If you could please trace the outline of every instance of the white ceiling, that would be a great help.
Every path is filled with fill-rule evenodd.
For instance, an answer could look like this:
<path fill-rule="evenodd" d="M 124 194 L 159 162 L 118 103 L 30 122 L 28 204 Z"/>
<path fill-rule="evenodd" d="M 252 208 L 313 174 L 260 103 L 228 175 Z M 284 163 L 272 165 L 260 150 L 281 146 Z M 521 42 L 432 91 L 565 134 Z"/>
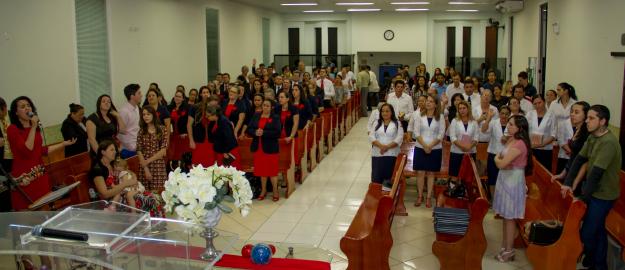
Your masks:
<path fill-rule="evenodd" d="M 395 9 L 400 8 L 427 8 L 431 12 L 446 12 L 446 10 L 456 10 L 460 9 L 464 10 L 468 9 L 475 10 L 482 12 L 495 12 L 495 4 L 500 0 L 476 0 L 472 2 L 473 4 L 449 4 L 449 1 L 464 2 L 469 2 L 469 0 L 341 0 L 337 1 L 325 0 L 233 0 L 233 1 L 249 5 L 274 11 L 280 13 L 301 13 L 305 10 L 334 10 L 334 13 L 345 13 L 350 8 L 378 8 L 386 12 L 396 12 Z M 340 6 L 335 4 L 338 2 L 367 2 L 374 3 L 373 5 L 351 6 Z M 313 6 L 282 6 L 281 3 L 316 3 L 319 5 Z M 428 2 L 431 4 L 409 5 L 392 5 L 391 2 Z"/>

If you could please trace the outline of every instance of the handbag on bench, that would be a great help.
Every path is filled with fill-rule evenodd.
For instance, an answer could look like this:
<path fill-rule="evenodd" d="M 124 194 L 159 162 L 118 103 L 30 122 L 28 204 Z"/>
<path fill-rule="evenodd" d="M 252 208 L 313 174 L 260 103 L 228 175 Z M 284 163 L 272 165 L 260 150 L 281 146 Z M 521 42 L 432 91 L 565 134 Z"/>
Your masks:
<path fill-rule="evenodd" d="M 530 221 L 525 224 L 525 231 L 527 235 L 529 242 L 534 244 L 543 246 L 550 245 L 554 243 L 559 239 L 563 229 L 563 225 L 561 221 L 557 220 L 542 220 L 540 221 Z"/>

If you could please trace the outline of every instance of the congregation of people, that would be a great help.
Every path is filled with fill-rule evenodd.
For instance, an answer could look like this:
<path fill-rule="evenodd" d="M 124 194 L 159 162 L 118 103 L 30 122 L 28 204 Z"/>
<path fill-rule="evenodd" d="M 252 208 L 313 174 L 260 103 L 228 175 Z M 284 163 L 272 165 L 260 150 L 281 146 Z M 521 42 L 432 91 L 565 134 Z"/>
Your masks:
<path fill-rule="evenodd" d="M 401 67 L 393 78 L 384 73 L 381 84 L 369 66 L 361 65 L 355 73 L 349 67 L 318 67 L 307 73 L 304 61 L 278 70 L 273 66 L 258 65 L 253 61 L 251 69 L 244 65 L 234 81 L 229 73 L 218 73 L 214 79 L 196 89 L 178 85 L 172 98 L 168 101 L 156 82 L 145 89 L 136 83 L 129 84 L 122 90 L 127 102 L 116 107 L 109 95 L 101 95 L 95 104 L 69 104 L 69 113 L 62 126 L 63 143 L 44 146 L 37 109 L 33 100 L 25 96 L 18 97 L 8 104 L 0 98 L 2 165 L 15 179 L 32 201 L 49 192 L 50 180 L 43 169 L 43 156 L 55 151 L 64 151 L 66 157 L 89 152 L 93 160 L 89 176 L 99 198 L 124 203 L 148 211 L 155 216 L 164 216 L 158 197 L 167 179 L 168 161 L 181 159 L 190 152 L 193 164 L 242 166 L 238 141 L 251 138 L 254 174 L 261 179 L 261 192 L 257 200 L 263 200 L 267 194 L 267 180 L 273 187 L 272 201 L 279 201 L 278 168 L 279 139 L 296 144 L 297 131 L 306 128 L 324 111 L 345 103 L 357 91 L 361 95 L 361 115 L 368 116 L 368 134 L 372 147 L 372 180 L 389 188 L 394 165 L 403 143 L 414 142 L 413 170 L 417 172 L 417 199 L 413 206 L 432 207 L 432 193 L 436 173 L 442 170 L 444 144 L 450 143 L 448 173 L 451 181 L 456 181 L 464 154 L 475 156 L 477 143 L 488 143 L 487 174 L 494 212 L 503 218 L 503 242 L 496 259 L 506 263 L 514 258 L 513 242 L 517 232 L 514 220 L 524 217 L 526 194 L 525 176 L 532 173 L 533 157 L 546 168 L 551 168 L 554 145 L 558 146 L 557 173 L 552 180 L 563 182 L 562 195 L 571 192 L 585 201 L 588 207 L 581 231 L 586 265 L 602 270 L 606 262 L 607 237 L 604 224 L 606 216 L 619 195 L 620 146 L 617 138 L 607 129 L 611 112 L 603 105 L 591 105 L 579 99 L 573 86 L 564 81 L 542 95 L 530 82 L 526 71 L 518 74 L 518 83 L 502 82 L 494 70 L 464 78 L 451 67 L 436 68 L 432 76 L 421 63 L 411 76 L 408 66 Z M 0 205 L 2 211 L 27 210 L 30 201 L 17 191 L 4 188 Z M 136 156 L 139 160 L 139 172 L 130 172 L 124 160 Z M 94 106 L 95 112 L 85 118 L 85 106 Z"/>
<path fill-rule="evenodd" d="M 494 258 L 501 262 L 508 262 L 515 258 L 514 240 L 519 233 L 514 220 L 524 219 L 527 190 L 525 176 L 532 175 L 534 158 L 549 171 L 555 166 L 558 173 L 551 178 L 562 183 L 562 196 L 572 193 L 588 205 L 580 233 L 584 248 L 583 266 L 593 269 L 607 269 L 607 232 L 605 228 L 605 220 L 619 194 L 621 150 L 617 137 L 608 130 L 610 112 L 605 105 L 592 105 L 579 100 L 575 89 L 571 84 L 564 82 L 558 84 L 555 90 L 547 90 L 543 96 L 531 83 L 526 72 L 518 73 L 516 85 L 509 81 L 502 84 L 495 70 L 484 71 L 485 79 L 478 74 L 464 78 L 452 68 L 436 68 L 433 77 L 426 70 L 424 64 L 420 64 L 412 77 L 408 65 L 398 69 L 397 74 L 391 79 L 385 73 L 384 101 L 377 108 L 375 103 L 368 121 L 369 138 L 372 144 L 372 180 L 389 187 L 396 157 L 400 152 L 402 143 L 414 143 L 412 164 L 417 180 L 417 199 L 413 206 L 420 207 L 424 201 L 427 208 L 432 206 L 435 175 L 441 171 L 441 164 L 447 163 L 450 182 L 456 183 L 463 157 L 468 154 L 475 160 L 478 143 L 487 143 L 486 171 L 493 212 L 503 220 L 503 237 L 500 251 Z M 443 144 L 449 144 L 449 160 L 443 160 Z M 557 163 L 552 165 L 553 155 L 557 155 Z"/>

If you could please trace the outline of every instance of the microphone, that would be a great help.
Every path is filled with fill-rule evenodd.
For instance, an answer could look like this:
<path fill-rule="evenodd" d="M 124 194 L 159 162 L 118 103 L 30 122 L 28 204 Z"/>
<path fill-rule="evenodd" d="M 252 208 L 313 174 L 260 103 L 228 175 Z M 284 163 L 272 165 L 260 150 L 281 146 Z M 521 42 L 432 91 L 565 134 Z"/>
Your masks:
<path fill-rule="evenodd" d="M 28 112 L 27 115 L 28 117 L 32 119 L 32 117 L 37 115 L 37 113 L 30 111 L 32 112 Z M 39 121 L 37 124 L 40 129 L 43 130 L 43 127 L 41 122 Z"/>
<path fill-rule="evenodd" d="M 61 230 L 55 229 L 45 228 L 40 225 L 37 225 L 32 229 L 31 234 L 35 236 L 47 237 L 52 238 L 67 240 L 81 241 L 86 242 L 89 237 L 87 233 L 76 232 L 72 231 Z"/>

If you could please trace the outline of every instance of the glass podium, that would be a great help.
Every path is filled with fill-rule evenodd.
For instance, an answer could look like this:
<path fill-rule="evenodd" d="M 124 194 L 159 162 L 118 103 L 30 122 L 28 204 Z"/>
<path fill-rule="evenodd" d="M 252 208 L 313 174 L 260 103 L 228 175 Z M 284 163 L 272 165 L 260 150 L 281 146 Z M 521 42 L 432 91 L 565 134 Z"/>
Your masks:
<path fill-rule="evenodd" d="M 31 263 L 37 267 L 43 263 L 52 265 L 54 269 L 72 269 L 79 270 L 104 269 L 123 270 L 212 269 L 227 269 L 199 259 L 199 255 L 204 249 L 204 239 L 198 235 L 201 229 L 193 224 L 177 220 L 160 218 L 150 218 L 148 213 L 121 204 L 100 201 L 91 203 L 73 206 L 59 212 L 48 212 L 44 211 L 0 213 L 0 269 L 27 269 L 25 266 Z M 290 247 L 294 249 L 294 258 L 327 262 L 331 262 L 333 255 L 330 251 L 311 246 L 294 244 L 273 243 L 277 250 L 273 258 L 285 258 Z M 244 244 L 236 234 L 219 230 L 220 236 L 215 239 L 215 246 L 225 254 L 240 255 L 241 248 Z M 67 240 L 40 236 L 36 229 L 42 227 L 88 234 L 88 241 Z"/>

